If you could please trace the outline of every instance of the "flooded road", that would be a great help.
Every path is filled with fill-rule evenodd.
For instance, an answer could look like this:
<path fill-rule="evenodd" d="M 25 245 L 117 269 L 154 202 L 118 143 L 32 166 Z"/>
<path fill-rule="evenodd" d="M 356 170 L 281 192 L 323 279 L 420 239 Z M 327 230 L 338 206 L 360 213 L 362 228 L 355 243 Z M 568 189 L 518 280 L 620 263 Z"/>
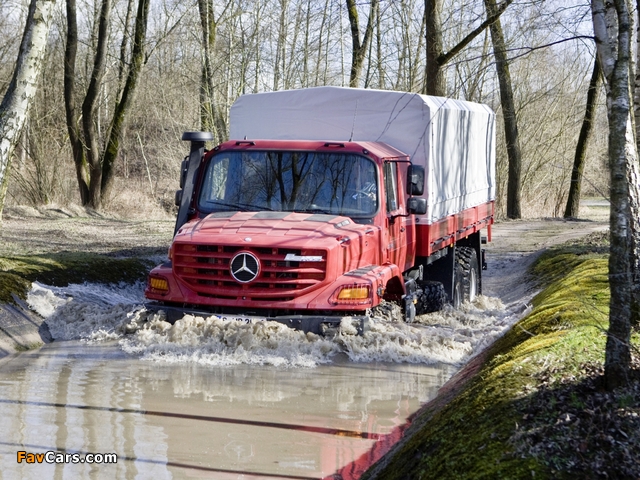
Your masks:
<path fill-rule="evenodd" d="M 295 331 L 271 322 L 250 325 L 213 318 L 186 317 L 172 325 L 141 309 L 142 285 L 72 285 L 62 288 L 34 284 L 26 302 L 45 319 L 55 342 L 40 349 L 0 358 L 0 479 L 29 478 L 116 478 L 313 479 L 332 478 L 357 479 L 368 466 L 398 440 L 414 413 L 470 358 L 490 344 L 526 312 L 528 300 L 534 293 L 522 278 L 536 251 L 554 243 L 607 227 L 600 224 L 539 221 L 526 223 L 508 222 L 497 226 L 484 277 L 484 294 L 474 304 L 418 317 L 412 325 L 399 321 L 398 311 L 389 305 L 373 314 L 370 331 L 360 337 L 346 320 L 335 338 L 330 339 Z M 117 454 L 117 463 L 85 463 L 89 454 L 101 454 L 100 460 L 112 460 L 107 454 Z M 71 463 L 49 463 L 45 460 L 63 460 L 68 453 Z"/>
<path fill-rule="evenodd" d="M 346 320 L 335 339 L 294 331 L 272 321 L 252 325 L 212 318 L 186 317 L 172 325 L 141 308 L 142 285 L 72 285 L 62 288 L 34 284 L 26 302 L 45 319 L 55 341 L 36 351 L 25 352 L 0 359 L 0 478 L 196 478 L 241 479 L 286 478 L 310 479 L 333 478 L 354 479 L 399 439 L 412 415 L 435 394 L 462 364 L 503 332 L 516 318 L 499 300 L 486 297 L 460 311 L 449 310 L 419 317 L 413 325 L 398 321 L 397 312 L 390 305 L 371 318 L 371 331 L 360 337 Z M 117 463 L 87 463 L 87 454 L 117 455 Z M 67 453 L 71 463 L 46 463 L 50 460 L 64 459 Z"/>
<path fill-rule="evenodd" d="M 340 361 L 314 368 L 276 368 L 272 366 L 240 365 L 211 367 L 192 363 L 180 364 L 143 361 L 126 353 L 114 343 L 91 345 L 76 340 L 49 344 L 37 352 L 26 352 L 3 360 L 0 364 L 0 450 L 1 478 L 218 478 L 222 479 L 277 478 L 324 478 L 356 460 L 377 444 L 396 440 L 408 417 L 433 396 L 454 370 L 450 365 L 364 364 Z M 117 464 L 37 464 L 17 463 L 17 451 L 79 453 L 81 459 L 88 453 L 117 453 Z"/>

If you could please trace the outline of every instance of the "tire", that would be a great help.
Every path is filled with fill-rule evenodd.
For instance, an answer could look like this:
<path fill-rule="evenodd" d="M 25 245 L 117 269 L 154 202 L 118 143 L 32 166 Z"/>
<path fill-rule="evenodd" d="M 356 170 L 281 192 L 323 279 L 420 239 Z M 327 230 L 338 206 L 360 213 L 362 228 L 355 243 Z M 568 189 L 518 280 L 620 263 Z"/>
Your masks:
<path fill-rule="evenodd" d="M 443 309 L 448 302 L 448 299 L 444 289 L 444 285 L 440 282 L 430 281 L 425 281 L 423 282 L 419 282 L 419 287 L 422 291 L 418 296 L 418 302 L 416 306 L 416 314 L 419 315 L 438 311 Z"/>
<path fill-rule="evenodd" d="M 479 264 L 475 249 L 468 247 L 458 247 L 456 250 L 456 277 L 460 277 L 461 289 L 461 303 L 465 301 L 473 302 L 480 291 L 480 283 Z M 454 284 L 454 298 L 455 296 L 455 287 L 458 283 L 457 279 Z M 458 308 L 459 305 L 456 306 L 454 301 L 454 307 Z"/>

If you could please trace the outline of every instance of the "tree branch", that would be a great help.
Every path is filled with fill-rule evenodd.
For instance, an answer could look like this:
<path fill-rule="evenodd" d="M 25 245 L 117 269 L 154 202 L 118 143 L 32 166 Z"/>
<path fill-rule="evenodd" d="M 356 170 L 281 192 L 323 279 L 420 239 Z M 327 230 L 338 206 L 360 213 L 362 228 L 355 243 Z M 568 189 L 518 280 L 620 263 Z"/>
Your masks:
<path fill-rule="evenodd" d="M 498 8 L 495 14 L 489 17 L 470 33 L 448 52 L 438 56 L 436 60 L 441 67 L 446 64 L 456 55 L 489 26 L 499 19 L 506 9 L 514 0 L 505 0 Z"/>

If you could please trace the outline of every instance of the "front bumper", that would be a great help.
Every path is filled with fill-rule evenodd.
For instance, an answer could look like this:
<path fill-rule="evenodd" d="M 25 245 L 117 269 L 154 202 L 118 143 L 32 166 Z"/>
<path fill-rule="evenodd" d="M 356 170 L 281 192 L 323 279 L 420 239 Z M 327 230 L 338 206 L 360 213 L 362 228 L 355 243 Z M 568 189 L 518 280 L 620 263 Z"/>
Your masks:
<path fill-rule="evenodd" d="M 144 305 L 147 310 L 157 312 L 162 311 L 166 314 L 168 322 L 172 324 L 184 316 L 188 314 L 205 318 L 213 316 L 223 319 L 234 320 L 246 323 L 254 323 L 260 321 L 272 321 L 280 323 L 290 328 L 320 335 L 326 335 L 335 333 L 339 327 L 343 318 L 349 318 L 357 329 L 358 335 L 362 335 L 369 330 L 368 317 L 363 315 L 356 315 L 347 317 L 314 315 L 288 315 L 276 316 L 256 317 L 249 315 L 215 313 L 202 308 L 179 307 L 166 305 L 158 302 L 148 302 Z"/>

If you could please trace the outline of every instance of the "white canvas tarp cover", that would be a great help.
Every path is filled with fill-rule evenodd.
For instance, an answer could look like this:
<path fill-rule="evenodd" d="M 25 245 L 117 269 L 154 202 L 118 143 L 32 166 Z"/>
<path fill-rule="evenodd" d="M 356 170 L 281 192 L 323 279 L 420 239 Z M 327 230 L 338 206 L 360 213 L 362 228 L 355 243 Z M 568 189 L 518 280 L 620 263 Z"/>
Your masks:
<path fill-rule="evenodd" d="M 425 195 L 428 207 L 420 222 L 429 224 L 447 216 L 495 199 L 495 115 L 489 106 L 446 98 L 400 92 L 336 87 L 318 87 L 314 88 L 242 95 L 230 109 L 230 139 L 237 140 L 279 139 L 284 140 L 363 141 L 384 142 L 409 155 L 413 163 L 424 166 L 426 172 Z"/>

